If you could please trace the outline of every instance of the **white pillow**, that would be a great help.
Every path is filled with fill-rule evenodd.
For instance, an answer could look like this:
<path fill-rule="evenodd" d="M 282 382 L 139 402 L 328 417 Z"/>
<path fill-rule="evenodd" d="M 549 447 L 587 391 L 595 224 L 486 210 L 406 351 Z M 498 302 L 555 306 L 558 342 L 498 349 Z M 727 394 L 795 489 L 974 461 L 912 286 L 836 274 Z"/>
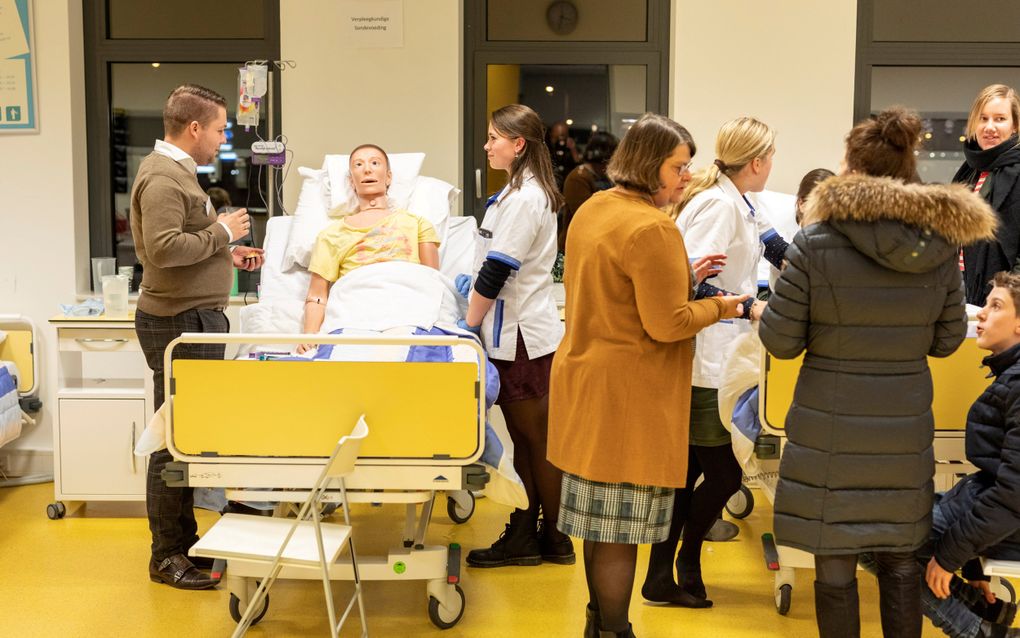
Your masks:
<path fill-rule="evenodd" d="M 285 273 L 297 270 L 307 270 L 317 237 L 321 231 L 332 222 L 328 217 L 302 216 L 294 219 L 291 225 L 291 231 L 280 269 Z"/>
<path fill-rule="evenodd" d="M 298 167 L 298 173 L 304 178 L 296 207 L 293 216 L 298 216 L 311 214 L 325 216 L 331 207 L 329 175 L 327 169 L 313 169 L 306 167 Z"/>
<path fill-rule="evenodd" d="M 392 179 L 387 195 L 393 208 L 406 209 L 413 189 L 415 180 L 418 176 L 425 158 L 425 153 L 401 153 L 388 155 Z M 330 185 L 330 209 L 343 205 L 348 207 L 354 200 L 354 193 L 349 176 L 349 155 L 326 155 L 324 159 L 324 167 L 328 174 Z"/>
<path fill-rule="evenodd" d="M 298 171 L 304 178 L 296 209 L 293 214 L 290 232 L 281 262 L 281 271 L 287 272 L 297 269 L 307 269 L 316 238 L 319 232 L 331 222 L 328 216 L 329 205 L 329 182 L 327 169 L 311 169 L 304 167 L 299 167 Z"/>
<path fill-rule="evenodd" d="M 455 280 L 458 274 L 472 274 L 475 256 L 475 244 L 477 236 L 477 221 L 475 217 L 467 215 L 451 217 L 448 221 L 449 226 L 446 240 L 440 247 L 440 271 L 450 279 Z"/>
<path fill-rule="evenodd" d="M 453 207 L 460 192 L 456 187 L 444 181 L 426 176 L 418 176 L 414 182 L 413 189 L 406 209 L 412 213 L 428 220 L 434 227 L 440 240 L 440 245 L 446 244 L 448 223 Z"/>

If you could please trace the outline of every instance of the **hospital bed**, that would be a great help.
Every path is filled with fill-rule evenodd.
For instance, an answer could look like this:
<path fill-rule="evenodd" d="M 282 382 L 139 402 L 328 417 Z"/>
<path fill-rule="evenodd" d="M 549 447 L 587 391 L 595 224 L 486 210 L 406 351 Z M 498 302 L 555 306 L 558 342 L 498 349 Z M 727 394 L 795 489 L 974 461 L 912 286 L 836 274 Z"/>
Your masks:
<path fill-rule="evenodd" d="M 933 384 L 933 414 L 935 423 L 934 452 L 936 463 L 936 489 L 941 491 L 949 488 L 959 476 L 975 471 L 974 467 L 966 461 L 964 437 L 967 413 L 971 405 L 990 383 L 981 369 L 981 362 L 986 353 L 976 345 L 976 321 L 971 319 L 967 336 L 955 354 L 945 358 L 929 358 Z M 785 418 L 792 401 L 803 356 L 790 360 L 778 360 L 763 351 L 760 377 L 758 410 L 762 428 L 755 450 L 760 470 L 750 481 L 763 492 L 770 502 L 774 503 L 780 455 L 785 442 Z M 770 533 L 763 537 L 767 566 L 775 572 L 774 592 L 777 611 L 784 615 L 789 612 L 795 580 L 794 570 L 798 568 L 814 568 L 813 556 L 804 551 L 776 544 Z M 1009 600 L 1015 599 L 1012 586 L 1004 579 L 997 583 L 999 596 Z"/>
<path fill-rule="evenodd" d="M 19 437 L 23 426 L 35 424 L 34 419 L 27 413 L 38 411 L 41 407 L 41 402 L 38 398 L 38 350 L 36 346 L 36 331 L 33 322 L 29 319 L 20 315 L 0 315 L 0 447 Z"/>
<path fill-rule="evenodd" d="M 457 523 L 467 519 L 473 509 L 472 491 L 485 487 L 490 475 L 478 462 L 488 448 L 485 425 L 487 379 L 485 352 L 475 340 L 462 335 L 426 336 L 394 330 L 375 332 L 356 330 L 337 335 L 318 334 L 313 341 L 321 345 L 314 359 L 280 356 L 313 339 L 299 334 L 309 276 L 306 267 L 316 233 L 330 221 L 325 216 L 339 189 L 325 166 L 321 171 L 300 170 L 305 179 L 295 216 L 269 219 L 263 247 L 267 250 L 257 303 L 240 309 L 240 335 L 186 335 L 169 346 L 166 354 L 167 446 L 175 458 L 163 475 L 171 485 L 226 488 L 231 500 L 302 502 L 339 437 L 347 433 L 363 413 L 371 431 L 347 487 L 351 502 L 400 503 L 407 507 L 404 528 L 397 546 L 381 557 L 358 557 L 362 580 L 426 580 L 429 619 L 440 629 L 455 625 L 463 614 L 465 597 L 459 583 L 460 547 L 427 545 L 425 536 L 438 492 L 448 492 L 447 511 Z M 391 193 L 412 181 L 408 209 L 431 220 L 439 235 L 442 276 L 449 282 L 459 273 L 471 271 L 477 226 L 473 217 L 450 217 L 449 210 L 457 189 L 431 178 L 405 179 L 400 156 L 390 156 L 395 178 Z M 429 285 L 440 275 L 423 266 L 391 263 L 359 268 L 339 280 L 331 291 L 323 330 L 350 313 L 343 303 L 333 304 L 335 294 L 363 280 L 373 287 L 372 272 L 401 269 Z M 237 620 L 268 565 L 230 560 L 226 572 L 231 615 Z M 224 343 L 238 358 L 220 361 L 170 360 L 172 349 L 181 343 Z M 370 306 L 399 304 L 416 290 L 406 288 L 388 295 L 376 295 Z M 448 349 L 450 355 L 416 360 L 402 355 L 416 348 Z M 351 565 L 338 562 L 330 571 L 334 579 L 352 579 Z M 318 571 L 287 568 L 281 577 L 319 578 Z M 464 301 L 444 292 L 442 312 L 449 316 L 449 304 Z M 333 353 L 320 359 L 324 347 Z"/>
<path fill-rule="evenodd" d="M 459 584 L 460 546 L 426 546 L 425 535 L 437 490 L 480 490 L 489 477 L 477 462 L 484 446 L 485 384 L 484 350 L 473 340 L 450 337 L 361 337 L 318 335 L 317 342 L 338 347 L 447 347 L 464 352 L 450 361 L 415 363 L 367 360 L 171 360 L 172 349 L 183 343 L 268 344 L 300 344 L 308 338 L 300 335 L 189 335 L 173 341 L 166 352 L 167 444 L 175 459 L 163 474 L 169 484 L 228 488 L 228 498 L 284 502 L 303 502 L 337 439 L 348 433 L 362 413 L 371 428 L 354 471 L 346 481 L 350 502 L 407 504 L 401 543 L 382 557 L 358 557 L 362 580 L 426 580 L 429 619 L 439 628 L 453 627 L 464 612 L 465 596 Z M 269 565 L 245 561 L 229 561 L 226 572 L 231 614 L 236 621 Z M 280 577 L 320 579 L 318 569 L 285 568 Z M 331 567 L 331 578 L 350 580 L 353 576 L 349 563 L 336 563 Z"/>

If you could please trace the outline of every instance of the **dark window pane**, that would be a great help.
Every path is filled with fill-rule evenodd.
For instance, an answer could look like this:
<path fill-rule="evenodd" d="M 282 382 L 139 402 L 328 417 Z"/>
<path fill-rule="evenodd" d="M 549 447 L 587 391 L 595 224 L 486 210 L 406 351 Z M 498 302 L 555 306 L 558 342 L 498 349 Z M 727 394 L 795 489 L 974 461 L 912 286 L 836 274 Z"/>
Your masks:
<path fill-rule="evenodd" d="M 578 151 L 582 152 L 590 136 L 597 131 L 610 131 L 620 138 L 637 118 L 646 111 L 646 82 L 647 68 L 642 65 L 487 65 L 487 114 L 510 103 L 521 103 L 533 108 L 542 119 L 548 131 L 557 121 L 566 124 Z M 507 183 L 506 171 L 487 169 L 485 190 L 489 193 L 496 192 Z M 554 157 L 554 170 L 560 169 Z M 566 176 L 560 173 L 558 180 Z"/>
<path fill-rule="evenodd" d="M 639 42 L 647 41 L 647 0 L 487 0 L 487 41 L 616 41 Z"/>
<path fill-rule="evenodd" d="M 108 0 L 108 37 L 112 39 L 261 39 L 265 37 L 263 0 L 172 0 Z"/>
<path fill-rule="evenodd" d="M 924 141 L 918 155 L 918 170 L 923 182 L 948 183 L 964 160 L 962 150 L 966 121 L 973 101 L 980 90 L 989 84 L 1002 83 L 1012 86 L 1020 86 L 1020 68 L 960 67 L 905 67 L 880 66 L 872 68 L 871 112 L 876 113 L 891 106 L 900 105 L 917 110 L 924 121 Z"/>
<path fill-rule="evenodd" d="M 260 246 L 264 238 L 267 215 L 267 172 L 250 164 L 251 144 L 258 139 L 255 128 L 249 130 L 232 124 L 236 118 L 238 69 L 243 64 L 179 64 L 163 63 L 157 68 L 147 63 L 120 63 L 110 65 L 111 109 L 111 176 L 113 197 L 109 214 L 113 216 L 115 255 L 120 267 L 136 263 L 135 249 L 129 225 L 130 194 L 140 162 L 152 152 L 155 141 L 163 138 L 162 110 L 167 96 L 174 87 L 186 82 L 203 85 L 222 94 L 227 99 L 227 142 L 211 165 L 199 167 L 198 182 L 206 190 L 214 186 L 226 190 L 234 207 L 247 207 L 252 216 L 252 235 L 247 238 Z M 258 274 L 253 279 L 242 273 L 239 291 L 255 290 Z M 264 138 L 268 136 L 264 111 L 257 132 Z"/>
<path fill-rule="evenodd" d="M 1020 3 L 1015 0 L 981 0 L 971 3 L 962 3 L 956 0 L 873 0 L 873 39 L 877 42 L 1020 42 Z"/>

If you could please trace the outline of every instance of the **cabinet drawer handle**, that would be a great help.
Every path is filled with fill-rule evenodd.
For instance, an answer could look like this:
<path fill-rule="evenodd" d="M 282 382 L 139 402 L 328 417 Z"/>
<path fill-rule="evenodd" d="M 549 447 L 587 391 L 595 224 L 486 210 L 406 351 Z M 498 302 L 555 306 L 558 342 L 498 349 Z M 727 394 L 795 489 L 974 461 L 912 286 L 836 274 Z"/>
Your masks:
<path fill-rule="evenodd" d="M 75 338 L 75 341 L 82 343 L 128 343 L 130 340 L 126 338 Z"/>
<path fill-rule="evenodd" d="M 136 472 L 136 460 L 134 451 L 136 443 L 136 422 L 132 421 L 131 437 L 130 444 L 129 452 L 130 456 L 130 462 L 131 472 L 134 473 Z"/>

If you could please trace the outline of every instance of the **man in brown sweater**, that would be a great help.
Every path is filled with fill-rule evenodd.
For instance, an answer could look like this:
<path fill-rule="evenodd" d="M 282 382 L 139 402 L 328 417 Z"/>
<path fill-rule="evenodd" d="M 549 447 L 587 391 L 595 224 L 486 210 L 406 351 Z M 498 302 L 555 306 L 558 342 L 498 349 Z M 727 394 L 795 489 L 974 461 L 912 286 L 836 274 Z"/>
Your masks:
<path fill-rule="evenodd" d="M 154 151 L 141 162 L 132 190 L 130 220 L 132 234 L 143 273 L 135 320 L 136 331 L 154 381 L 154 409 L 158 411 L 164 400 L 164 351 L 171 341 L 186 332 L 229 332 L 225 311 L 232 282 L 232 267 L 254 270 L 262 265 L 262 249 L 228 245 L 249 232 L 250 220 L 246 209 L 217 216 L 196 178 L 196 167 L 213 162 L 220 144 L 225 143 L 226 101 L 220 94 L 196 85 L 180 85 L 170 93 L 163 112 L 165 139 L 156 141 Z M 152 555 L 149 566 L 150 580 L 183 589 L 206 589 L 219 582 L 198 569 L 186 553 L 198 538 L 191 488 L 167 487 L 160 474 L 173 457 L 165 448 L 150 455 L 147 478 L 147 510 L 152 540 Z M 226 346 L 190 344 L 174 348 L 174 358 L 223 359 Z"/>

